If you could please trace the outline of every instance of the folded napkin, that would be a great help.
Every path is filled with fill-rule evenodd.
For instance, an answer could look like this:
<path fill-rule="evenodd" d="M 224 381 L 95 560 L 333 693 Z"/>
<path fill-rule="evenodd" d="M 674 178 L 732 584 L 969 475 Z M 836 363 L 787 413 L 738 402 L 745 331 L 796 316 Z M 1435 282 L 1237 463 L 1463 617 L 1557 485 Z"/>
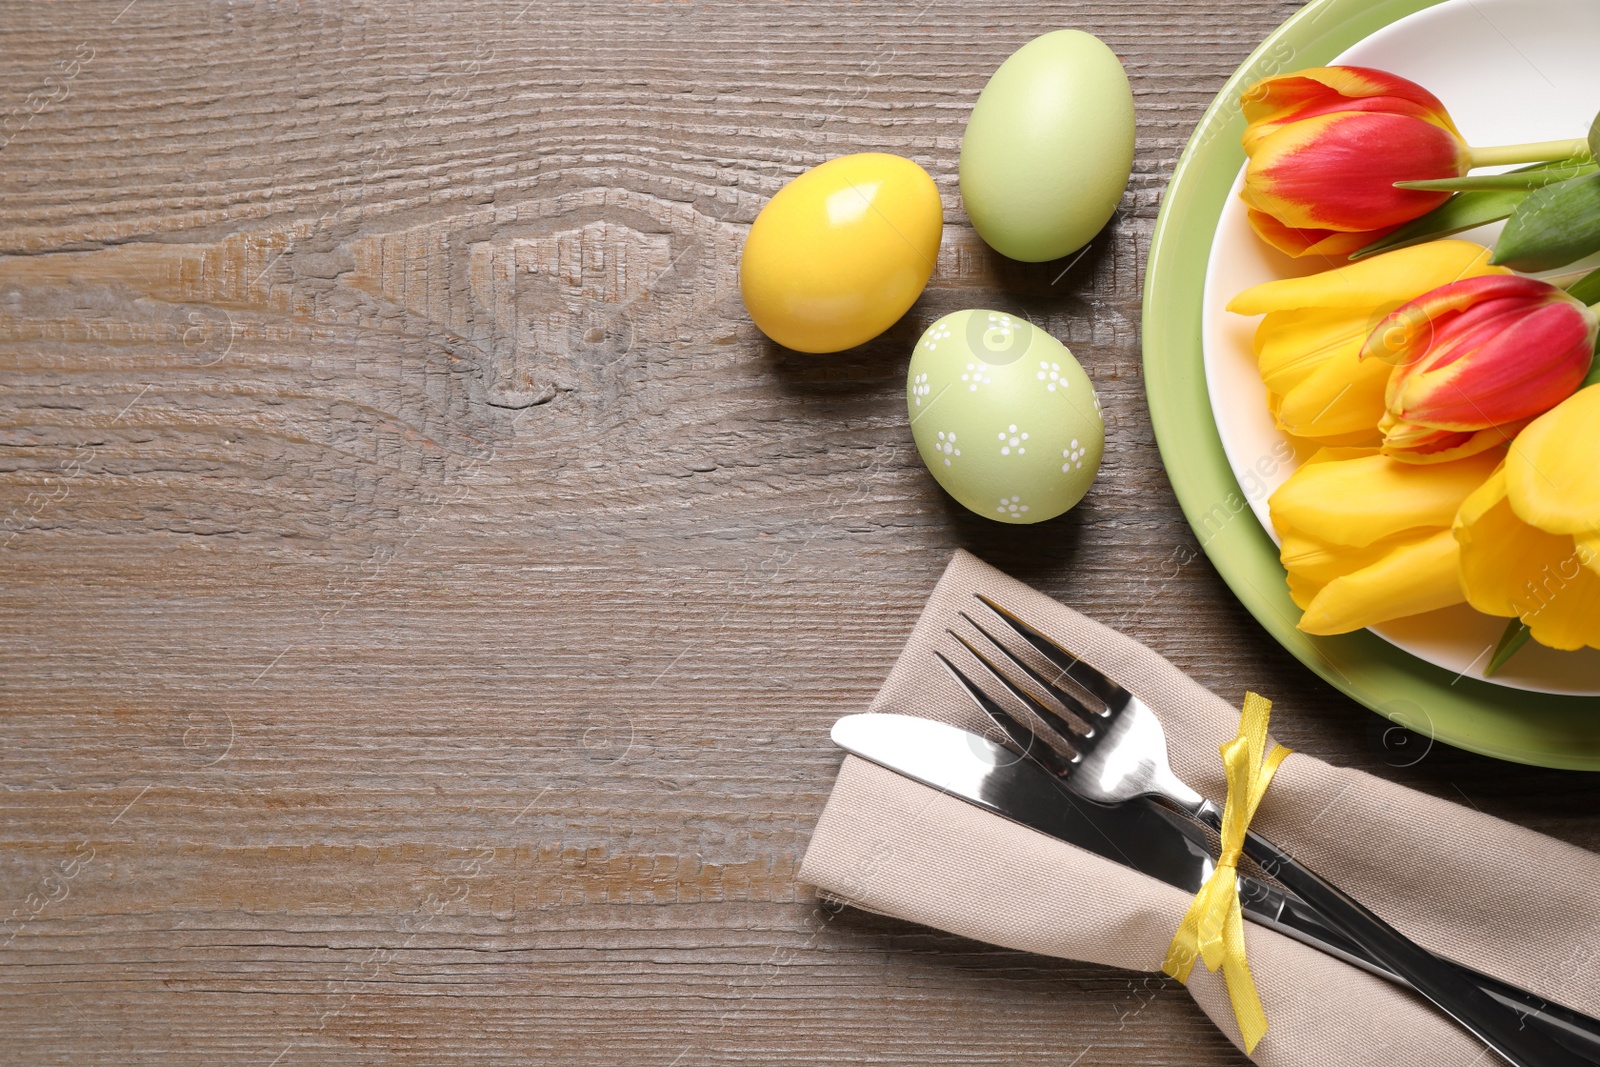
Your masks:
<path fill-rule="evenodd" d="M 1295 752 L 1279 769 L 1251 825 L 1432 951 L 1589 1014 L 1600 1014 L 1600 857 L 1537 833 L 1368 775 Z M 799 879 L 846 903 L 997 945 L 1128 969 L 1157 972 L 1192 896 L 1110 861 L 1005 820 L 857 758 L 847 756 L 799 872 Z M 1149 649 L 1037 593 L 964 552 L 952 561 L 870 711 L 921 715 L 984 733 L 988 723 L 931 653 L 952 648 L 945 634 L 981 590 L 1140 696 L 1162 719 L 1175 772 L 1220 805 L 1227 790 L 1218 748 L 1237 734 L 1241 713 Z M 1249 921 L 1245 946 L 1270 1026 L 1251 1058 L 1264 1067 L 1322 1067 L 1329 1064 L 1463 1067 L 1499 1060 L 1418 996 Z M 1237 1046 L 1243 1047 L 1222 976 L 1197 963 L 1187 985 L 1196 1002 Z M 1281 714 L 1294 714 L 1288 694 L 1270 694 Z"/>

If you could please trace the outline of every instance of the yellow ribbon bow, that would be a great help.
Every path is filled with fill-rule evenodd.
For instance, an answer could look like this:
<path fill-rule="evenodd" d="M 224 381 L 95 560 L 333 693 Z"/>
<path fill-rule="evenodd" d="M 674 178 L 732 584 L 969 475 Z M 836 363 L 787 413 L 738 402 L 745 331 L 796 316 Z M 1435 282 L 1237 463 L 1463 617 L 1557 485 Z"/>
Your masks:
<path fill-rule="evenodd" d="M 1242 913 L 1237 886 L 1237 866 L 1249 825 L 1280 763 L 1291 751 L 1278 744 L 1263 760 L 1271 702 L 1253 692 L 1246 694 L 1238 737 L 1219 747 L 1229 785 L 1222 820 L 1220 857 L 1214 872 L 1196 895 L 1171 942 L 1162 971 L 1186 983 L 1196 958 L 1202 958 L 1210 971 L 1222 970 L 1247 1054 L 1252 1051 L 1267 1029 L 1267 1022 L 1246 958 Z"/>

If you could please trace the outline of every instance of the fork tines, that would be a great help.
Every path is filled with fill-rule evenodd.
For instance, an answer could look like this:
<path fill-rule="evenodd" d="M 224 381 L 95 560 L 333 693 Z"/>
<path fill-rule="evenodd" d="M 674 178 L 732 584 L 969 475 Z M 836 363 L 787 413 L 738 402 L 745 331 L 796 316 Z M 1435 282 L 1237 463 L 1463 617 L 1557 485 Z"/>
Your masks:
<path fill-rule="evenodd" d="M 935 649 L 934 654 L 984 713 L 1021 752 L 1024 757 L 1034 759 L 1054 774 L 1065 775 L 1078 760 L 1077 753 L 1060 753 L 1005 709 L 1003 705 L 991 697 L 945 655 Z M 1029 703 L 1030 708 L 1037 708 L 1037 704 L 1015 687 L 967 642 L 951 631 L 947 631 L 970 650 L 1009 690 Z"/>
<path fill-rule="evenodd" d="M 1062 688 L 1010 651 L 968 614 L 960 611 L 961 617 L 999 652 L 1006 667 L 998 665 L 966 638 L 952 630 L 948 631 L 1006 690 L 1055 733 L 1064 739 L 1091 737 L 1098 714 L 1074 694 Z M 1080 721 L 1074 722 L 1062 716 L 1048 704 L 1040 700 L 1021 683 L 1018 674 L 1029 680 L 1040 691 Z"/>
<path fill-rule="evenodd" d="M 1117 711 L 1132 695 L 1109 678 L 982 593 L 974 593 L 975 597 L 982 602 L 1047 661 L 1060 670 L 1062 674 L 1088 693 L 1101 700 L 1109 711 Z"/>
<path fill-rule="evenodd" d="M 991 656 L 954 630 L 947 631 L 1029 714 L 1046 728 L 1047 742 L 940 652 L 935 653 L 973 700 L 1017 747 L 1058 774 L 1065 774 L 1095 746 L 1106 724 L 1129 698 L 1127 692 L 1049 638 L 984 595 L 975 594 L 1010 630 L 1054 669 L 1054 678 L 1040 671 L 965 611 L 957 612 L 999 655 Z M 1078 721 L 1067 718 L 1029 689 L 1022 679 Z M 1081 689 L 1089 700 L 1061 684 L 1065 679 Z M 1069 747 L 1070 753 L 1059 752 L 1053 742 Z"/>

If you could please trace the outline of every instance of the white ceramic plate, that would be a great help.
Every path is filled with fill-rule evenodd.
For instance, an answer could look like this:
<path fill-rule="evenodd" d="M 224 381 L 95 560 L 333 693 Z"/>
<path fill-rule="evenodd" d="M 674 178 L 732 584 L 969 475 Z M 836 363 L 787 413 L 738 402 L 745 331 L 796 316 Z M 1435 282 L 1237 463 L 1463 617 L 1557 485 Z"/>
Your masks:
<path fill-rule="evenodd" d="M 1384 69 L 1418 82 L 1441 99 L 1469 143 L 1484 146 L 1582 137 L 1600 104 L 1600 3 L 1595 0 L 1450 0 L 1395 22 L 1348 50 L 1335 62 Z M 1279 253 L 1253 235 L 1238 195 L 1243 169 L 1213 239 L 1206 280 L 1203 320 L 1204 362 L 1212 409 L 1228 460 L 1258 520 L 1276 540 L 1267 512 L 1267 498 L 1315 449 L 1299 451 L 1274 425 L 1250 344 L 1258 319 L 1229 314 L 1224 307 L 1235 293 L 1263 281 L 1314 273 L 1329 266 L 1325 261 L 1294 260 Z M 1385 624 L 1373 632 L 1415 656 L 1459 675 L 1479 678 L 1506 620 L 1480 615 L 1464 605 Z M 1490 682 L 1531 691 L 1600 696 L 1600 651 L 1558 652 L 1530 642 Z M 1457 235 L 1492 245 L 1501 223 Z"/>

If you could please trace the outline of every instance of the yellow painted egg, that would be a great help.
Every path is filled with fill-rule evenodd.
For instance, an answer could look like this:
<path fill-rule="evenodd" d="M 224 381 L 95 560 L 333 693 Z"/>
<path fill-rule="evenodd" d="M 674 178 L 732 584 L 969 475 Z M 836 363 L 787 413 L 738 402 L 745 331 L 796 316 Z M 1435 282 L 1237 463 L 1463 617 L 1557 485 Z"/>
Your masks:
<path fill-rule="evenodd" d="M 1020 261 L 1039 262 L 1066 256 L 1088 243 L 1113 215 L 1129 179 L 1135 150 L 1135 112 L 1129 81 L 1116 55 L 1098 38 L 1077 30 L 1061 30 L 1041 36 L 1024 45 L 1002 64 L 979 95 L 965 130 L 960 154 L 959 181 L 965 207 L 978 234 L 998 252 Z"/>
<path fill-rule="evenodd" d="M 808 353 L 838 352 L 867 342 L 895 323 L 914 303 L 932 275 L 942 232 L 942 207 L 936 186 L 926 171 L 911 160 L 885 153 L 860 153 L 831 160 L 803 173 L 785 185 L 759 213 L 747 236 L 740 265 L 740 284 L 745 306 L 761 331 L 782 346 Z"/>

